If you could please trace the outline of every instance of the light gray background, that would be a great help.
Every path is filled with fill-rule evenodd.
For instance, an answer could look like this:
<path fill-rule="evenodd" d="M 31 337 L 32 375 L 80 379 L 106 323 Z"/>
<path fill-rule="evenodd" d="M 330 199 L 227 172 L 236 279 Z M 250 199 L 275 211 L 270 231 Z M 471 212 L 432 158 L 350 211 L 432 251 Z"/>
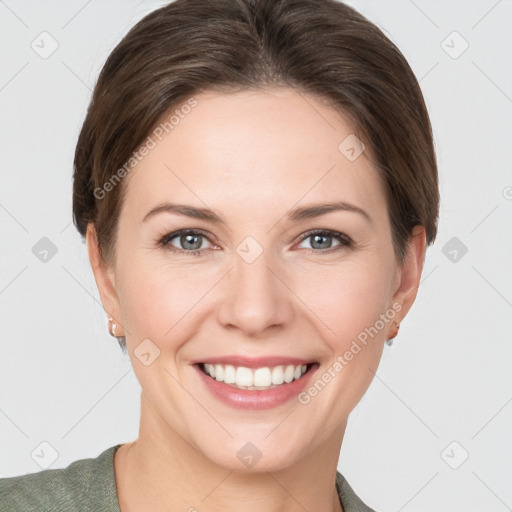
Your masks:
<path fill-rule="evenodd" d="M 431 116 L 439 164 L 442 202 L 437 243 L 429 249 L 419 294 L 392 347 L 386 347 L 377 376 L 362 401 L 351 415 L 338 466 L 362 499 L 380 511 L 512 511 L 512 347 L 512 274 L 512 1 L 353 0 L 347 2 L 380 26 L 404 53 L 421 84 Z M 72 162 L 74 147 L 99 70 L 116 43 L 142 16 L 165 3 L 153 1 L 48 1 L 0 0 L 0 251 L 0 477 L 39 471 L 52 460 L 52 447 L 59 455 L 50 467 L 64 467 L 78 459 L 97 456 L 104 448 L 137 438 L 140 388 L 128 361 L 110 336 L 83 242 L 71 223 Z M 60 45 L 48 59 L 41 58 L 30 46 L 46 30 Z M 57 247 L 57 254 L 42 263 L 31 249 L 45 236 Z M 466 40 L 470 47 L 459 56 Z M 459 244 L 468 247 L 463 256 Z"/>

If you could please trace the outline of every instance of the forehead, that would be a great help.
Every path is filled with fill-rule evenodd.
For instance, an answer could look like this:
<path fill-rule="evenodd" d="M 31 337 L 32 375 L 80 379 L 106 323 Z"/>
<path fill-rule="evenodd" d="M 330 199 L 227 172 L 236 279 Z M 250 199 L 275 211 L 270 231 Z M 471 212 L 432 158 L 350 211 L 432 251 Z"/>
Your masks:
<path fill-rule="evenodd" d="M 237 215 L 244 212 L 251 215 L 290 208 L 300 202 L 331 201 L 350 201 L 374 210 L 382 209 L 383 196 L 378 175 L 364 152 L 355 160 L 347 158 L 345 141 L 353 141 L 353 127 L 340 114 L 314 97 L 287 88 L 229 93 L 207 92 L 194 96 L 197 104 L 182 115 L 178 124 L 159 139 L 154 136 L 155 145 L 127 177 L 126 207 L 139 219 L 156 203 L 170 200 L 185 202 L 201 207 L 236 208 Z M 259 204 L 258 211 L 254 211 L 255 203 Z"/>

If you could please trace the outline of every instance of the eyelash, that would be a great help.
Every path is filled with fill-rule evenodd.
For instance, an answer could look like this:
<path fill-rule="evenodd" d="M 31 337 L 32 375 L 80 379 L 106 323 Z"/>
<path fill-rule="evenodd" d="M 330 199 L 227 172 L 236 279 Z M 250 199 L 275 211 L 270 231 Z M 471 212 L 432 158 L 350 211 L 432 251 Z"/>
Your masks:
<path fill-rule="evenodd" d="M 343 233 L 331 230 L 323 230 L 320 229 L 307 232 L 297 243 L 301 243 L 305 240 L 315 235 L 326 235 L 336 239 L 341 243 L 333 248 L 323 250 L 315 249 L 306 249 L 307 254 L 319 254 L 332 253 L 344 248 L 350 248 L 353 246 L 353 242 L 348 236 Z M 192 229 L 184 229 L 164 235 L 158 242 L 158 246 L 166 248 L 170 247 L 169 251 L 176 253 L 182 253 L 193 256 L 200 256 L 204 249 L 189 251 L 175 248 L 169 244 L 170 241 L 182 235 L 201 235 L 208 239 L 208 234 L 202 230 Z"/>

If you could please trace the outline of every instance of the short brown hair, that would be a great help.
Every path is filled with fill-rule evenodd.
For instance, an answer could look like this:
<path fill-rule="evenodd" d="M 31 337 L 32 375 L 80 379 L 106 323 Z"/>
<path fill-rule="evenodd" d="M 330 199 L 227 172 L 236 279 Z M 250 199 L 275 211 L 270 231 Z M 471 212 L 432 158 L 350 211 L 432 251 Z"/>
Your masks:
<path fill-rule="evenodd" d="M 352 128 L 368 149 L 384 186 L 397 261 L 403 263 L 412 229 L 416 225 L 424 225 L 428 246 L 436 239 L 439 204 L 438 177 L 430 120 L 418 82 L 403 55 L 379 28 L 352 8 L 335 0 L 177 0 L 150 13 L 133 27 L 110 54 L 98 78 L 90 105 L 77 142 L 74 162 L 73 221 L 81 235 L 85 236 L 88 223 L 94 223 L 102 256 L 107 263 L 114 264 L 118 219 L 125 190 L 122 182 L 100 197 L 98 193 L 140 146 L 154 127 L 172 108 L 194 95 L 208 90 L 231 91 L 283 86 L 321 98 L 351 121 Z"/>

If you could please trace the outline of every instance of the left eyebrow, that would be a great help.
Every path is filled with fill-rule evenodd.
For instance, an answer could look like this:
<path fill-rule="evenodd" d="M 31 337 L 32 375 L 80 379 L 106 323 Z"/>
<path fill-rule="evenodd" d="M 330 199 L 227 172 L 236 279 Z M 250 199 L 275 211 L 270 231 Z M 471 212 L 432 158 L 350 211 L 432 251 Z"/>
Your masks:
<path fill-rule="evenodd" d="M 332 203 L 308 205 L 308 206 L 295 209 L 288 213 L 287 218 L 292 221 L 297 222 L 305 219 L 309 219 L 318 217 L 334 211 L 345 211 L 357 213 L 361 215 L 373 226 L 373 220 L 367 212 L 361 208 L 353 204 L 342 201 Z M 189 205 L 178 204 L 166 202 L 156 206 L 145 215 L 142 222 L 146 221 L 151 217 L 163 212 L 167 212 L 211 222 L 215 224 L 225 224 L 224 220 L 217 214 L 211 210 L 206 208 L 200 208 Z"/>
<path fill-rule="evenodd" d="M 338 202 L 334 202 L 325 204 L 317 204 L 295 209 L 288 214 L 288 218 L 293 221 L 298 221 L 317 217 L 335 211 L 345 211 L 357 213 L 363 216 L 367 220 L 369 224 L 373 226 L 373 220 L 367 212 L 358 206 L 342 201 Z"/>

